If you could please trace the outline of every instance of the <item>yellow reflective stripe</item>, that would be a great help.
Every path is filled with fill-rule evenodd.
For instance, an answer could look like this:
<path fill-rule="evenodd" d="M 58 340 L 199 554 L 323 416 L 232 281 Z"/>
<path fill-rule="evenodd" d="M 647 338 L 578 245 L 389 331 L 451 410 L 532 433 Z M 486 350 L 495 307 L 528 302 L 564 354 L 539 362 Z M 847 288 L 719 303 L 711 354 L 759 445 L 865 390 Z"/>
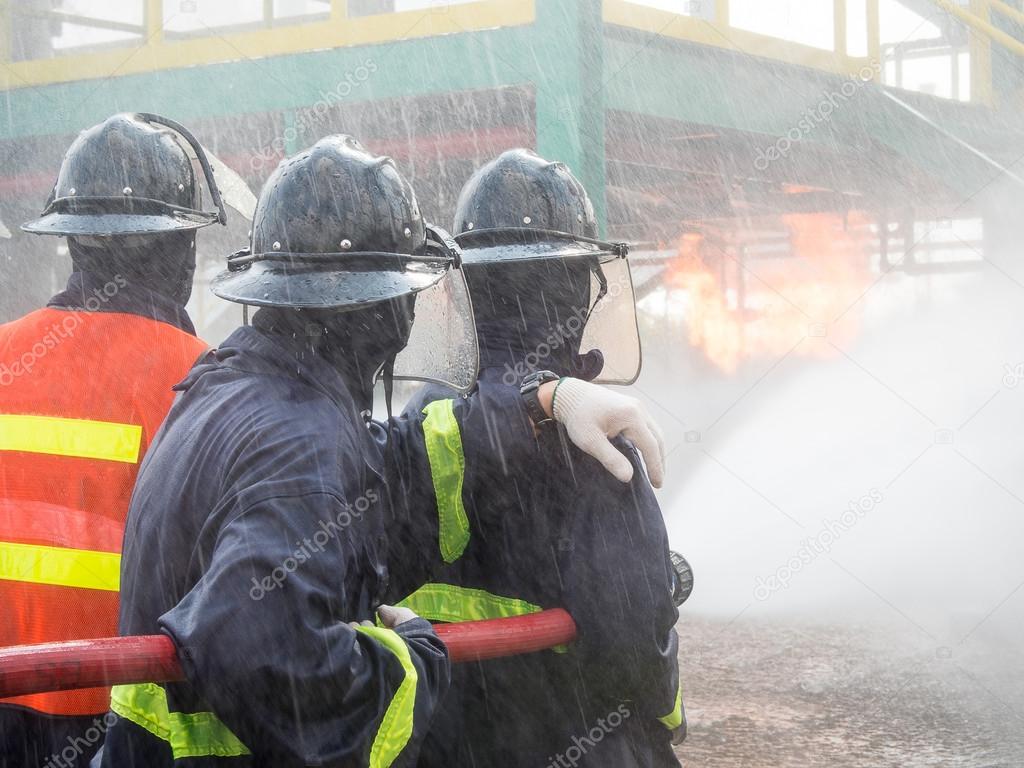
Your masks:
<path fill-rule="evenodd" d="M 407 607 L 422 617 L 432 621 L 457 622 L 514 617 L 540 612 L 543 608 L 524 600 L 496 595 L 484 590 L 430 582 L 398 603 L 401 607 Z M 568 645 L 558 645 L 549 649 L 557 653 L 568 653 Z"/>
<path fill-rule="evenodd" d="M 432 621 L 457 622 L 511 617 L 530 614 L 542 611 L 541 607 L 520 599 L 500 596 L 482 590 L 438 583 L 433 583 L 425 585 L 397 604 L 409 608 L 420 616 Z"/>
<path fill-rule="evenodd" d="M 4 580 L 109 591 L 119 591 L 120 554 L 105 552 L 6 542 L 0 542 L 0 580 Z"/>
<path fill-rule="evenodd" d="M 413 731 L 415 702 L 418 674 L 412 662 L 409 650 L 402 638 L 391 629 L 358 625 L 355 629 L 371 637 L 383 645 L 396 655 L 405 674 L 402 682 L 396 691 L 383 717 L 371 748 L 369 768 L 388 768 L 398 757 L 410 739 Z"/>
<path fill-rule="evenodd" d="M 137 425 L 98 421 L 29 415 L 0 414 L 0 450 L 29 452 L 43 454 L 104 460 L 134 464 L 138 462 L 142 436 L 142 427 Z"/>
<path fill-rule="evenodd" d="M 111 710 L 123 718 L 137 725 L 170 745 L 174 759 L 211 756 L 228 757 L 251 754 L 244 744 L 212 712 L 187 713 L 169 712 L 165 688 L 153 683 L 114 686 L 111 693 Z"/>
<path fill-rule="evenodd" d="M 439 544 L 442 557 L 446 563 L 454 562 L 462 555 L 470 538 L 470 528 L 462 498 L 465 470 L 465 460 L 459 426 L 454 414 L 454 401 L 449 399 L 431 402 L 422 411 L 426 416 L 422 428 L 438 507 L 439 525 Z"/>
<path fill-rule="evenodd" d="M 673 730 L 677 728 L 681 725 L 683 717 L 682 711 L 681 684 L 678 684 L 674 707 L 672 711 L 666 715 L 658 718 L 659 721 L 669 729 Z"/>

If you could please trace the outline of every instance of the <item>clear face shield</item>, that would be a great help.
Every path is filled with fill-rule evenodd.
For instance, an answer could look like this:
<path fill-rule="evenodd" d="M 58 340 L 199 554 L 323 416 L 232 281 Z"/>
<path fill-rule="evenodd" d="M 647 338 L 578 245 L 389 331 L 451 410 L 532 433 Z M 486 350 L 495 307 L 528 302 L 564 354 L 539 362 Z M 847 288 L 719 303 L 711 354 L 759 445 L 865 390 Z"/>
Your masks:
<path fill-rule="evenodd" d="M 479 350 L 471 301 L 461 265 L 461 250 L 452 237 L 441 228 L 427 225 L 427 248 L 429 254 L 447 257 L 452 264 L 441 279 L 415 294 L 415 314 L 408 342 L 395 359 L 393 378 L 397 380 L 429 382 L 450 387 L 462 393 L 468 392 L 476 383 L 479 367 Z"/>
<path fill-rule="evenodd" d="M 464 249 L 464 261 L 469 264 L 484 266 L 560 259 L 565 261 L 584 260 L 592 264 L 591 271 L 589 301 L 586 307 L 572 308 L 564 331 L 575 337 L 579 332 L 579 324 L 584 323 L 578 353 L 584 355 L 593 350 L 599 352 L 604 361 L 601 371 L 594 380 L 601 384 L 631 385 L 639 376 L 642 359 L 633 285 L 628 258 L 628 245 L 621 243 L 612 243 L 556 231 L 520 228 L 469 231 L 459 235 L 459 242 Z"/>
<path fill-rule="evenodd" d="M 595 349 L 600 351 L 603 357 L 603 367 L 595 382 L 605 384 L 630 385 L 638 378 L 642 364 L 642 356 L 631 271 L 626 255 L 600 263 L 591 275 L 591 310 L 580 343 L 580 355 Z"/>
<path fill-rule="evenodd" d="M 264 306 L 316 310 L 324 309 L 355 310 L 408 295 L 414 299 L 414 313 L 407 343 L 395 357 L 391 379 L 438 383 L 465 393 L 475 385 L 479 366 L 479 354 L 473 312 L 461 266 L 461 251 L 450 235 L 436 227 L 427 226 L 426 252 L 422 255 L 352 252 L 332 254 L 269 253 L 253 255 L 247 248 L 228 258 L 228 269 L 213 280 L 212 289 L 217 296 L 246 306 L 244 322 L 248 323 L 248 306 Z M 376 378 L 384 378 L 386 371 L 382 367 Z"/>

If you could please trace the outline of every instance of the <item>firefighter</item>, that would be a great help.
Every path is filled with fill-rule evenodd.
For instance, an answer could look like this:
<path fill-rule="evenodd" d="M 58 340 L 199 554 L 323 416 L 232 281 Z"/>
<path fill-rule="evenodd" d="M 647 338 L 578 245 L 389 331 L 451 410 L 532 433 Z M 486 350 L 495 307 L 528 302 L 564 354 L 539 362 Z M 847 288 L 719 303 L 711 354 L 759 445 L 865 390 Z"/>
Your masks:
<path fill-rule="evenodd" d="M 617 444 L 637 470 L 630 485 L 618 484 L 579 450 L 553 451 L 537 456 L 524 485 L 495 478 L 475 484 L 485 493 L 463 492 L 466 514 L 482 531 L 464 544 L 437 579 L 399 603 L 434 621 L 504 617 L 558 606 L 566 608 L 579 626 L 579 640 L 566 649 L 454 668 L 452 688 L 422 749 L 422 768 L 465 766 L 679 766 L 671 745 L 685 734 L 677 664 L 676 607 L 673 597 L 674 576 L 662 513 L 631 446 Z M 459 197 L 454 226 L 473 303 L 480 344 L 482 384 L 533 387 L 562 375 L 629 383 L 639 374 L 640 356 L 632 288 L 624 246 L 599 242 L 593 209 L 584 187 L 565 166 L 521 149 L 506 152 L 473 175 Z M 452 394 L 429 386 L 407 407 L 414 412 Z M 566 382 L 555 391 L 555 403 L 574 394 Z M 542 476 L 534 470 L 541 462 L 560 468 Z"/>
<path fill-rule="evenodd" d="M 192 288 L 196 230 L 225 219 L 222 207 L 216 214 L 202 210 L 201 189 L 192 160 L 203 152 L 187 129 L 158 116 L 118 114 L 80 134 L 67 151 L 43 216 L 22 226 L 29 233 L 66 236 L 73 269 L 66 287 L 44 307 L 0 328 L 0 646 L 107 636 L 116 633 L 121 539 L 137 469 L 172 401 L 172 388 L 206 350 L 184 309 Z M 52 759 L 87 761 L 100 742 L 109 701 L 108 689 L 30 695 L 0 702 L 0 766 L 45 765 Z M 215 202 L 220 201 L 210 174 L 206 174 Z"/>
<path fill-rule="evenodd" d="M 388 391 L 394 377 L 411 375 L 410 363 L 446 357 L 462 370 L 428 372 L 435 378 L 462 384 L 477 368 L 464 354 L 442 355 L 440 326 L 415 322 L 420 313 L 433 317 L 427 302 L 459 295 L 454 246 L 425 225 L 411 188 L 388 158 L 374 157 L 351 137 L 331 136 L 278 166 L 260 194 L 249 248 L 229 258 L 228 269 L 214 281 L 215 294 L 257 308 L 251 325 L 239 329 L 190 372 L 140 473 L 126 527 L 120 629 L 124 635 L 167 633 L 177 648 L 186 682 L 116 686 L 110 700 L 116 720 L 108 732 L 102 759 L 103 766 L 235 765 L 408 766 L 450 676 L 446 652 L 427 620 L 381 604 L 390 582 L 406 583 L 438 561 L 463 522 L 438 515 L 433 489 L 462 485 L 464 465 L 472 465 L 486 441 L 479 396 L 423 418 L 372 422 L 373 383 L 381 371 Z M 601 454 L 609 433 L 631 432 L 648 448 L 647 459 L 660 469 L 661 452 L 633 401 L 583 382 L 577 400 L 554 410 L 589 451 Z M 520 392 L 503 389 L 490 395 L 488 411 L 503 412 L 507 423 L 503 458 L 523 464 L 539 447 Z M 425 486 L 421 528 L 432 530 L 416 551 L 401 547 L 416 509 L 402 502 L 388 478 L 401 476 Z M 469 333 L 452 341 L 454 352 L 476 349 L 469 307 L 446 307 Z M 530 401 L 551 416 L 553 384 Z M 610 461 L 612 469 L 626 477 L 633 469 Z M 416 349 L 415 339 L 433 339 L 433 348 Z"/>

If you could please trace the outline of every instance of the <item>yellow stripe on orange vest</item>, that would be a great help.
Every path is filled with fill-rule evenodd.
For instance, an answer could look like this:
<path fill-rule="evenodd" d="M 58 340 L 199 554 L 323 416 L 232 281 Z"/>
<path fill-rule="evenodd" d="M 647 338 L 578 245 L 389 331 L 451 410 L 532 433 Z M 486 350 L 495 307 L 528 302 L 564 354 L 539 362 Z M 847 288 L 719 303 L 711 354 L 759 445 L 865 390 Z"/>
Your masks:
<path fill-rule="evenodd" d="M 120 555 L 115 553 L 6 542 L 0 542 L 0 580 L 4 580 L 117 592 L 119 588 Z"/>
<path fill-rule="evenodd" d="M 96 459 L 134 464 L 138 462 L 142 436 L 142 426 L 109 422 L 30 415 L 0 414 L 0 450 L 29 452 L 43 454 Z"/>

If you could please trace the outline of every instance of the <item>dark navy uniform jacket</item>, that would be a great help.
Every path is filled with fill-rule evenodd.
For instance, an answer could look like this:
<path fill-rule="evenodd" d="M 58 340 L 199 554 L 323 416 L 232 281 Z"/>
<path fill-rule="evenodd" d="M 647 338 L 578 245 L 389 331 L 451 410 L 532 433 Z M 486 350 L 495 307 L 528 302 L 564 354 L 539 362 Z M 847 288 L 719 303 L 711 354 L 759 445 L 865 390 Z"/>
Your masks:
<path fill-rule="evenodd" d="M 125 635 L 168 633 L 177 647 L 187 682 L 116 687 L 111 700 L 117 720 L 107 734 L 102 765 L 112 767 L 226 764 L 242 766 L 397 766 L 410 764 L 450 675 L 446 652 L 426 620 L 407 621 L 395 631 L 347 623 L 374 619 L 375 608 L 386 598 L 394 564 L 403 575 L 390 586 L 403 590 L 425 580 L 440 561 L 440 532 L 429 449 L 445 472 L 441 446 L 453 434 L 481 434 L 482 411 L 470 400 L 426 425 L 424 417 L 392 421 L 394 456 L 385 460 L 383 427 L 365 422 L 336 371 L 320 358 L 299 360 L 292 340 L 242 327 L 191 371 L 141 469 L 131 506 L 123 551 L 120 632 Z M 519 397 L 500 394 L 515 425 L 508 438 L 527 453 L 536 450 Z M 419 492 L 396 496 L 388 491 L 386 473 L 400 470 L 404 481 Z M 415 510 L 419 546 L 402 547 Z"/>
<path fill-rule="evenodd" d="M 671 598 L 672 574 L 664 519 L 634 448 L 623 440 L 616 443 L 634 465 L 634 480 L 622 485 L 591 458 L 548 434 L 543 451 L 527 458 L 519 477 L 483 464 L 468 463 L 463 501 L 473 534 L 434 581 L 403 601 L 423 616 L 439 622 L 512 615 L 555 607 L 566 608 L 578 625 L 578 638 L 568 649 L 455 666 L 450 690 L 421 751 L 421 768 L 453 768 L 465 766 L 679 766 L 670 745 L 671 731 L 683 721 L 674 624 L 679 616 Z M 434 407 L 452 394 L 437 387 L 426 387 L 405 410 L 408 416 Z M 488 436 L 497 451 L 505 441 L 503 419 L 494 411 L 487 418 Z M 502 371 L 495 367 L 482 371 L 480 388 L 517 390 L 501 384 Z"/>

